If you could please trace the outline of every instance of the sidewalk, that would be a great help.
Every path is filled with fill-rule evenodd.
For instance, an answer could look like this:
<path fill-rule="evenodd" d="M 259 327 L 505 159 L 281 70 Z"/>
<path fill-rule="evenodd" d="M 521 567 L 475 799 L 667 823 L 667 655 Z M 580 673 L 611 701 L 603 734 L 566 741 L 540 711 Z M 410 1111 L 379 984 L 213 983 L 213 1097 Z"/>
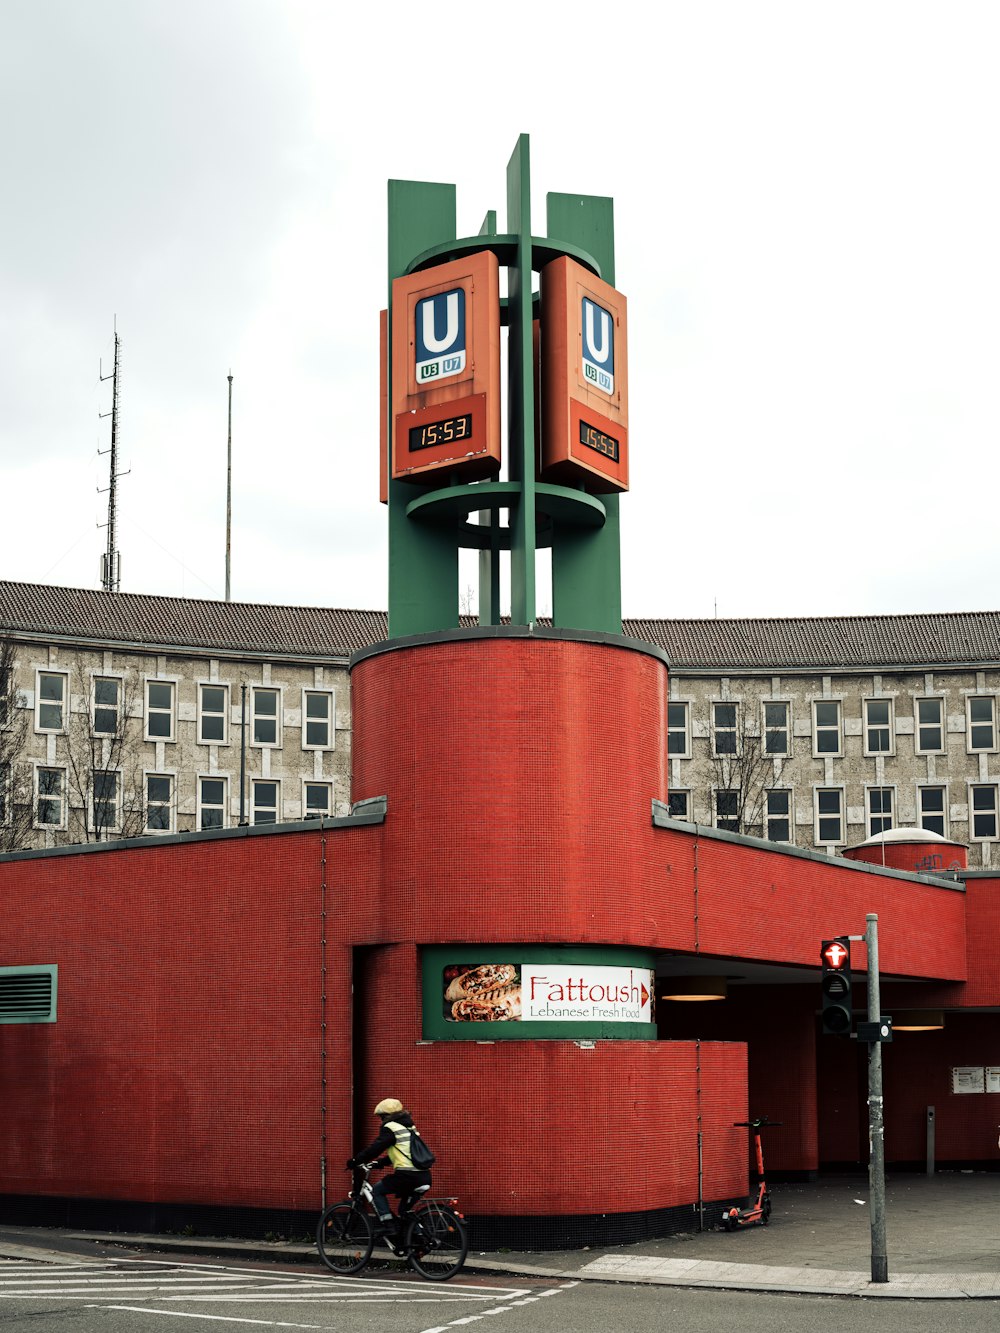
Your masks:
<path fill-rule="evenodd" d="M 865 1177 L 830 1177 L 816 1183 L 774 1186 L 772 1225 L 729 1234 L 709 1229 L 629 1246 L 578 1251 L 486 1253 L 471 1249 L 465 1271 L 621 1283 L 792 1293 L 918 1299 L 1000 1299 L 1000 1174 L 943 1173 L 930 1179 L 923 1176 L 890 1176 L 887 1182 L 887 1241 L 889 1282 L 871 1283 L 868 1183 Z M 227 1239 L 10 1228 L 0 1227 L 0 1258 L 71 1252 L 143 1249 L 165 1254 L 290 1263 L 317 1261 L 315 1249 L 309 1245 Z"/>

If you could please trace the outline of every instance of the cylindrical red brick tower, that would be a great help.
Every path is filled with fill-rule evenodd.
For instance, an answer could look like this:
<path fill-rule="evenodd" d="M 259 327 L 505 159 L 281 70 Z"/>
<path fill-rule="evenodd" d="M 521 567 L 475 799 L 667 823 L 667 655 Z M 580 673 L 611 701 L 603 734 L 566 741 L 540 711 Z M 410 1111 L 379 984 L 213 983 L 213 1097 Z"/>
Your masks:
<path fill-rule="evenodd" d="M 666 662 L 659 650 L 619 636 L 511 628 L 395 640 L 358 655 L 352 664 L 353 798 L 387 797 L 381 881 L 374 928 L 386 945 L 371 965 L 378 973 L 355 979 L 356 1076 L 365 1102 L 402 1087 L 438 1146 L 448 1185 L 498 1241 L 551 1245 L 594 1243 L 597 1235 L 630 1239 L 668 1229 L 697 1196 L 697 1100 L 709 1087 L 718 1106 L 745 1081 L 745 1048 L 656 1041 L 655 1022 L 517 1021 L 528 1016 L 527 978 L 569 977 L 569 999 L 639 977 L 652 991 L 652 949 L 663 942 L 662 881 L 651 804 L 666 799 Z M 525 985 L 514 1021 L 453 1023 L 441 989 L 464 965 L 517 969 Z M 738 1168 L 720 1165 L 709 1186 L 715 1198 L 742 1190 Z M 600 1152 L 581 1167 L 581 1136 Z M 656 1121 L 658 1149 L 651 1161 L 648 1126 Z"/>

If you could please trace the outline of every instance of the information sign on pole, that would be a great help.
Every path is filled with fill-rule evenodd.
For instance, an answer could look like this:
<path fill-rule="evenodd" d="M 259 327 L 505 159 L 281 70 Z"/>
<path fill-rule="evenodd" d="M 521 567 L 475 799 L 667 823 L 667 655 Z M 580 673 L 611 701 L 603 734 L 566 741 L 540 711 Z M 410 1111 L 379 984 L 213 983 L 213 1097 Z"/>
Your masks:
<path fill-rule="evenodd" d="M 627 298 L 575 261 L 563 256 L 549 263 L 542 272 L 542 475 L 547 480 L 580 484 L 593 493 L 627 491 L 628 487 Z"/>
<path fill-rule="evenodd" d="M 445 471 L 468 480 L 496 474 L 500 465 L 500 350 L 499 264 L 494 253 L 483 251 L 394 280 L 392 290 L 392 477 L 423 479 L 424 474 Z"/>

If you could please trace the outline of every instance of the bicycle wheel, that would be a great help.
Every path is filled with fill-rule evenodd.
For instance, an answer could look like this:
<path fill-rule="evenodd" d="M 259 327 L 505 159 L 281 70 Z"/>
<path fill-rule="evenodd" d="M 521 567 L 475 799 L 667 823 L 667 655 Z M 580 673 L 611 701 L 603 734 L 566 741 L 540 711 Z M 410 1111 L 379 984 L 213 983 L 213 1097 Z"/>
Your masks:
<path fill-rule="evenodd" d="M 371 1219 L 355 1203 L 344 1201 L 327 1208 L 321 1216 L 317 1230 L 317 1245 L 321 1258 L 332 1271 L 342 1274 L 351 1274 L 360 1270 L 369 1262 L 374 1246 L 374 1237 Z"/>
<path fill-rule="evenodd" d="M 407 1228 L 405 1243 L 411 1267 L 424 1278 L 434 1281 L 445 1281 L 457 1274 L 463 1266 L 468 1252 L 469 1241 L 466 1223 L 449 1208 L 435 1203 L 430 1203 L 415 1213 Z"/>

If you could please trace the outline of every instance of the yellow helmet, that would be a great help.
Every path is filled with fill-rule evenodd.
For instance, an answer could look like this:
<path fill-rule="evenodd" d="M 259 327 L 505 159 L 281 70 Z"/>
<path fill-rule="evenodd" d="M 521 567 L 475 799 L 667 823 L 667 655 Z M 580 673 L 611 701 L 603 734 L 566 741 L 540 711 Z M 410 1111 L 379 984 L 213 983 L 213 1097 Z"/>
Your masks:
<path fill-rule="evenodd" d="M 404 1109 L 403 1105 L 398 1099 L 392 1098 L 386 1098 L 381 1101 L 375 1106 L 373 1114 L 378 1115 L 393 1115 L 401 1113 Z"/>

